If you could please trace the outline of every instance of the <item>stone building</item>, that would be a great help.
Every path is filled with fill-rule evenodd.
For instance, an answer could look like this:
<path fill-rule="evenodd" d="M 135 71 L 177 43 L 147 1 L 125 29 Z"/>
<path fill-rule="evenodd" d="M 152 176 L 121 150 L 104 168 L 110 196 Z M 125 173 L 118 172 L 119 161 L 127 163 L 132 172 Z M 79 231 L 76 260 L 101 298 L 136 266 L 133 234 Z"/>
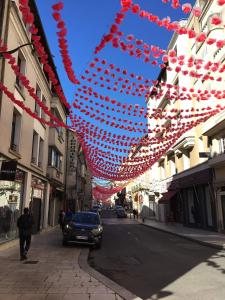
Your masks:
<path fill-rule="evenodd" d="M 224 194 L 225 186 L 224 176 L 225 172 L 224 163 L 224 133 L 225 115 L 223 111 L 221 113 L 192 129 L 188 131 L 176 140 L 175 144 L 160 158 L 156 164 L 152 166 L 151 171 L 154 176 L 154 180 L 151 180 L 151 190 L 155 193 L 158 206 L 157 218 L 162 221 L 171 221 L 181 223 L 187 226 L 223 231 L 225 230 L 225 198 Z M 176 107 L 178 110 L 182 108 L 188 109 L 193 107 L 201 112 L 206 105 L 213 106 L 214 100 L 204 101 L 196 101 L 195 97 L 189 100 L 178 101 L 181 93 L 181 87 L 188 89 L 213 91 L 213 89 L 218 90 L 223 90 L 225 76 L 216 72 L 214 76 L 222 76 L 221 82 L 214 80 L 203 80 L 183 75 L 182 72 L 163 69 L 159 75 L 158 79 L 159 83 L 163 82 L 179 87 L 177 99 L 172 100 L 168 99 L 167 89 L 161 90 L 160 83 L 158 86 L 158 91 L 155 95 L 156 107 L 166 111 Z M 224 38 L 225 10 L 223 6 L 218 6 L 217 1 L 197 1 L 196 4 L 202 8 L 202 14 L 198 19 L 192 15 L 185 21 L 180 22 L 187 28 L 194 29 L 197 33 L 208 32 L 208 38 L 219 40 Z M 187 59 L 192 56 L 198 59 L 202 59 L 206 63 L 209 61 L 224 64 L 225 54 L 225 46 L 219 49 L 214 45 L 209 45 L 204 42 L 196 42 L 195 39 L 189 39 L 187 35 L 180 35 L 174 34 L 167 49 L 174 50 L 177 57 L 184 55 Z M 212 25 L 211 20 L 215 13 L 222 19 L 222 25 Z M 178 114 L 176 120 L 167 120 L 168 126 L 173 122 L 182 122 Z M 207 73 L 207 70 L 203 70 L 203 75 Z M 159 92 L 161 96 L 157 99 Z"/>
<path fill-rule="evenodd" d="M 92 184 L 90 171 L 87 165 L 84 153 L 80 144 L 76 137 L 76 133 L 72 130 L 67 130 L 67 161 L 66 184 L 66 204 L 67 208 L 69 208 L 73 211 L 77 211 L 87 209 L 91 207 L 92 195 Z"/>
<path fill-rule="evenodd" d="M 61 128 L 50 128 L 43 123 L 33 118 L 17 105 L 11 102 L 5 94 L 0 93 L 0 164 L 7 167 L 7 162 L 14 162 L 14 169 L 16 168 L 15 180 L 0 179 L 0 242 L 9 239 L 15 238 L 17 234 L 16 221 L 21 212 L 24 207 L 30 207 L 33 214 L 35 222 L 34 227 L 34 232 L 37 232 L 49 225 L 55 225 L 57 222 L 57 216 L 59 209 L 62 205 L 65 179 L 65 166 L 64 159 L 66 147 L 66 132 Z M 46 73 L 35 52 L 31 43 L 31 38 L 28 26 L 24 24 L 19 8 L 19 1 L 0 0 L 0 37 L 10 50 L 20 47 L 13 55 L 22 74 L 29 78 L 30 84 L 35 90 L 36 94 L 43 103 L 57 115 L 62 121 L 66 122 L 67 111 L 58 99 Z M 30 110 L 46 120 L 50 118 L 44 113 L 21 83 L 6 60 L 1 55 L 0 60 L 0 80 L 16 98 L 26 105 Z M 35 2 L 35 0 L 29 1 L 31 9 L 35 16 L 35 25 L 38 29 L 41 36 L 41 40 L 49 57 L 49 63 L 57 75 Z"/>

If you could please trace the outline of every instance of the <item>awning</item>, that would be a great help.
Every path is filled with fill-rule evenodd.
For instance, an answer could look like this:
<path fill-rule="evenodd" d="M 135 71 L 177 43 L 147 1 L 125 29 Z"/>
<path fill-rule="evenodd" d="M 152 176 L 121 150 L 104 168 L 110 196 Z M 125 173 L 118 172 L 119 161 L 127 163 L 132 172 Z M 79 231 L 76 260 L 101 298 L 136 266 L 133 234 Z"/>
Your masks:
<path fill-rule="evenodd" d="M 178 191 L 177 190 L 175 191 L 176 190 L 173 190 L 163 193 L 163 195 L 158 202 L 160 204 L 165 204 L 169 203 L 170 199 L 174 197 L 172 196 L 176 196 L 174 195 L 177 194 Z"/>

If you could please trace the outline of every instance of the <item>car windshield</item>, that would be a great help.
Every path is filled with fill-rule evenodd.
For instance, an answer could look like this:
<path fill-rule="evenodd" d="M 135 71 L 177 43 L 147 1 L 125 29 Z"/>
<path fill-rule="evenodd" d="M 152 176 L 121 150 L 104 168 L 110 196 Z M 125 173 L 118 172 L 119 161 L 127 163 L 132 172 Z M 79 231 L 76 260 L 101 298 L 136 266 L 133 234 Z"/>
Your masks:
<path fill-rule="evenodd" d="M 87 224 L 91 224 L 95 225 L 100 224 L 100 221 L 98 215 L 94 214 L 80 213 L 75 213 L 77 214 L 73 214 L 72 219 L 72 221 L 76 223 Z"/>

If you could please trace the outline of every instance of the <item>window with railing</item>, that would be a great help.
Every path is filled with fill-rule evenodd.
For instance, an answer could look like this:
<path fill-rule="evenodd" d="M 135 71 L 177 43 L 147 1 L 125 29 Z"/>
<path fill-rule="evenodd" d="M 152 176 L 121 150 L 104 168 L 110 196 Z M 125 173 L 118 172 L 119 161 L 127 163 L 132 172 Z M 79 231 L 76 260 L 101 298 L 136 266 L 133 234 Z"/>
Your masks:
<path fill-rule="evenodd" d="M 38 116 L 39 117 L 40 117 L 41 109 L 38 103 L 36 101 L 35 103 L 35 112 Z M 36 95 L 39 99 L 40 101 L 41 99 L 41 90 L 39 86 L 38 85 L 37 83 L 36 88 Z"/>
<path fill-rule="evenodd" d="M 38 166 L 41 167 L 43 166 L 43 161 L 44 145 L 44 140 L 41 138 L 40 137 L 39 143 L 39 147 L 38 162 Z"/>
<path fill-rule="evenodd" d="M 58 171 L 61 171 L 62 169 L 62 156 L 60 152 L 55 148 L 51 147 L 49 147 L 49 153 L 48 162 L 49 166 L 55 167 Z"/>
<path fill-rule="evenodd" d="M 21 132 L 21 120 L 22 118 L 19 112 L 15 109 L 14 109 L 12 121 L 11 136 L 10 149 L 16 152 L 19 152 L 20 134 Z"/>
<path fill-rule="evenodd" d="M 19 52 L 17 60 L 17 64 L 19 69 L 19 72 L 23 74 L 24 75 L 25 75 L 25 71 L 26 63 L 25 59 L 22 54 L 23 53 Z M 16 79 L 16 83 L 18 87 L 22 90 L 23 86 L 19 78 L 19 76 L 17 76 Z"/>
<path fill-rule="evenodd" d="M 36 131 L 33 131 L 33 135 L 32 148 L 32 152 L 31 163 L 32 163 L 36 165 L 38 164 L 38 141 L 39 143 L 38 139 L 39 139 L 38 135 Z"/>

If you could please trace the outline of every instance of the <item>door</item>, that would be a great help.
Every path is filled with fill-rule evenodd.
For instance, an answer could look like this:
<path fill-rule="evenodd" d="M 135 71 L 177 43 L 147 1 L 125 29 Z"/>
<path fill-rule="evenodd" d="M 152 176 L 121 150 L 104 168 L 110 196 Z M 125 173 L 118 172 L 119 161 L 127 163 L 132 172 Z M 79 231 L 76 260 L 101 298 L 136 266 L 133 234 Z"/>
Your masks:
<path fill-rule="evenodd" d="M 41 199 L 37 198 L 33 198 L 32 208 L 33 218 L 34 219 L 33 232 L 35 234 L 39 232 L 40 230 L 41 211 Z"/>

